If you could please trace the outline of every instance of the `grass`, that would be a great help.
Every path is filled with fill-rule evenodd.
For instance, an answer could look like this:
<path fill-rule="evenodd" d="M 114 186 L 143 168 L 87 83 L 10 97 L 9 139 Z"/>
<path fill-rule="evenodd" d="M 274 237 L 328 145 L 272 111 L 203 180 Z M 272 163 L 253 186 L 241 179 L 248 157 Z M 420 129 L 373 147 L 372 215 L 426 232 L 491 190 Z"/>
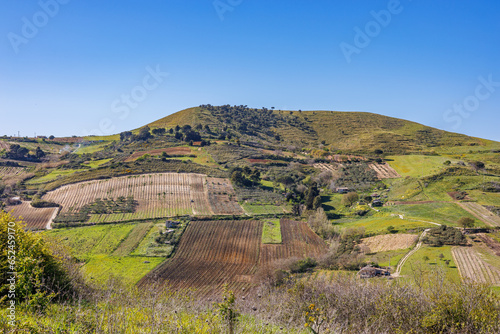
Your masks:
<path fill-rule="evenodd" d="M 130 286 L 135 284 L 145 275 L 159 264 L 164 261 L 164 258 L 139 257 L 133 256 L 117 257 L 119 256 L 98 255 L 94 257 L 84 265 L 82 269 L 88 279 L 100 285 L 106 285 L 111 278 L 116 278 L 122 281 L 126 285 Z"/>
<path fill-rule="evenodd" d="M 92 255 L 111 254 L 128 236 L 135 226 L 135 224 L 111 224 L 107 230 L 105 230 L 105 234 L 101 240 L 93 249 L 91 253 Z"/>
<path fill-rule="evenodd" d="M 441 156 L 413 155 L 399 155 L 397 156 L 389 156 L 387 157 L 389 165 L 395 169 L 401 176 L 421 177 L 434 174 L 438 172 L 446 167 L 443 163 L 449 159 L 452 163 L 457 161 L 456 160 Z"/>
<path fill-rule="evenodd" d="M 127 256 L 137 245 L 154 224 L 151 223 L 130 223 L 126 224 L 113 224 L 55 230 L 44 232 L 49 238 L 53 238 L 69 248 L 73 256 L 86 262 L 82 269 L 87 279 L 95 283 L 105 285 L 110 278 L 114 277 L 120 279 L 127 285 L 133 285 L 147 273 L 163 261 L 165 259 L 160 257 L 154 258 L 139 256 Z"/>
<path fill-rule="evenodd" d="M 371 217 L 369 218 L 352 220 L 339 224 L 343 228 L 364 228 L 366 234 L 372 235 L 387 234 L 387 227 L 392 226 L 400 232 L 405 232 L 409 230 L 413 230 L 421 228 L 427 228 L 436 226 L 428 223 L 405 219 L 401 219 L 398 217 Z"/>
<path fill-rule="evenodd" d="M 172 252 L 174 248 L 173 245 L 165 244 L 157 244 L 154 239 L 160 235 L 160 231 L 164 231 L 165 227 L 164 223 L 156 223 L 149 231 L 137 247 L 131 254 L 135 256 L 161 257 L 168 257 Z M 182 228 L 177 228 L 176 233 L 181 233 Z"/>
<path fill-rule="evenodd" d="M 342 206 L 341 202 L 342 200 L 342 194 L 332 194 L 328 195 L 322 195 L 321 197 L 322 203 L 322 207 L 325 211 L 327 214 L 341 208 Z"/>
<path fill-rule="evenodd" d="M 196 158 L 193 159 L 193 162 L 203 165 L 213 166 L 214 167 L 218 166 L 218 165 L 214 160 L 210 154 L 208 153 L 204 147 L 200 147 L 202 148 L 194 149 L 193 154 L 196 154 Z"/>
<path fill-rule="evenodd" d="M 68 175 L 74 174 L 76 172 L 81 171 L 79 170 L 70 169 L 66 170 L 62 170 L 56 169 L 58 170 L 53 170 L 48 174 L 45 175 L 41 177 L 32 179 L 26 182 L 26 184 L 35 185 L 50 182 Z"/>
<path fill-rule="evenodd" d="M 274 219 L 272 220 L 267 220 L 264 222 L 262 236 L 262 243 L 265 244 L 280 244 L 282 241 L 280 225 L 280 223 L 279 219 Z"/>
<path fill-rule="evenodd" d="M 414 274 L 418 275 L 421 270 L 424 277 L 436 274 L 436 270 L 442 270 L 446 279 L 459 283 L 461 280 L 459 272 L 457 267 L 453 260 L 451 252 L 452 246 L 433 247 L 427 246 L 423 246 L 418 251 L 408 258 L 402 269 L 401 274 L 407 278 L 410 281 L 414 282 Z M 446 266 L 444 260 L 450 260 L 449 266 Z M 439 258 L 440 253 L 444 255 L 443 259 Z M 430 259 L 426 262 L 425 260 L 426 255 Z"/>
<path fill-rule="evenodd" d="M 75 153 L 81 155 L 85 154 L 89 154 L 94 153 L 100 151 L 106 146 L 110 143 L 104 142 L 99 142 L 101 143 L 96 143 L 86 146 L 81 147 L 76 150 Z M 91 139 L 94 140 L 100 140 L 98 139 Z"/>
<path fill-rule="evenodd" d="M 112 160 L 112 158 L 108 158 L 110 159 L 106 159 L 94 160 L 84 164 L 86 166 L 90 168 L 96 168 Z"/>
<path fill-rule="evenodd" d="M 98 225 L 94 226 L 52 230 L 44 232 L 49 238 L 54 238 L 71 250 L 72 255 L 79 259 L 88 259 L 96 255 L 107 255 L 112 253 L 134 228 L 135 224 L 130 223 L 128 224 L 120 224 Z"/>
<path fill-rule="evenodd" d="M 139 245 L 140 241 L 144 238 L 154 225 L 153 223 L 138 223 L 130 233 L 127 237 L 118 247 L 113 253 L 113 255 L 118 256 L 124 256 L 128 255 Z"/>
<path fill-rule="evenodd" d="M 381 213 L 386 213 L 403 214 L 405 218 L 414 219 L 421 219 L 451 226 L 457 226 L 456 223 L 461 217 L 468 217 L 477 220 L 477 226 L 486 226 L 472 215 L 454 203 L 448 202 L 434 202 L 436 203 L 416 204 L 412 204 L 388 206 L 380 208 Z"/>
<path fill-rule="evenodd" d="M 367 255 L 366 258 L 367 262 L 373 262 L 377 264 L 382 267 L 387 267 L 391 266 L 394 270 L 398 263 L 404 255 L 408 253 L 409 249 L 404 250 L 398 250 L 379 252 L 375 254 L 371 255 Z"/>
<path fill-rule="evenodd" d="M 500 193 L 491 193 L 483 192 L 479 190 L 471 190 L 473 191 L 468 191 L 469 197 L 473 198 L 473 199 L 477 200 L 478 203 L 482 205 L 489 205 L 500 206 Z"/>

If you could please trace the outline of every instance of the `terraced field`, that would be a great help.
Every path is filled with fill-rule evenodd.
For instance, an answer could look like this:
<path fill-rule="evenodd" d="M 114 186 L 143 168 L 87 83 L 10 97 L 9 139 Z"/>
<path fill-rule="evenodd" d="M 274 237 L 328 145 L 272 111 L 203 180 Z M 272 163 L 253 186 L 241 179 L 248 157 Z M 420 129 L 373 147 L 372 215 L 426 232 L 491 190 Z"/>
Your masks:
<path fill-rule="evenodd" d="M 55 216 L 57 213 L 58 208 L 35 208 L 30 205 L 30 202 L 23 202 L 19 205 L 7 206 L 5 209 L 6 213 L 12 211 L 12 215 L 17 218 L 22 218 L 26 224 L 26 228 L 32 230 L 38 230 L 45 229 L 49 223 Z"/>
<path fill-rule="evenodd" d="M 200 215 L 207 216 L 215 214 L 241 214 L 243 210 L 236 201 L 232 187 L 226 179 L 208 178 L 204 175 L 197 174 L 160 173 L 158 174 L 146 174 L 135 176 L 126 176 L 103 180 L 88 181 L 64 186 L 48 193 L 42 197 L 45 200 L 58 203 L 63 207 L 62 212 L 78 211 L 85 205 L 93 202 L 99 198 L 116 198 L 120 196 L 126 197 L 131 196 L 139 203 L 135 213 L 97 214 L 91 215 L 90 222 L 112 222 L 139 219 L 159 218 L 183 215 Z"/>
<path fill-rule="evenodd" d="M 317 163 L 313 164 L 313 167 L 319 169 L 323 171 L 329 171 L 333 173 L 337 171 L 338 169 L 337 167 L 331 164 L 323 163 Z"/>
<path fill-rule="evenodd" d="M 24 173 L 27 170 L 23 167 L 0 167 L 0 178 L 6 177 L 9 176 L 17 176 Z"/>
<path fill-rule="evenodd" d="M 481 259 L 473 248 L 469 247 L 454 247 L 452 250 L 453 257 L 459 269 L 462 279 L 466 280 L 466 279 L 481 283 L 497 285 L 500 285 L 500 271 Z"/>
<path fill-rule="evenodd" d="M 148 154 L 151 156 L 157 155 L 161 155 L 164 152 L 168 154 L 169 155 L 188 155 L 193 153 L 189 147 L 169 147 L 171 148 L 157 149 L 145 151 L 141 151 L 135 152 L 131 155 L 125 160 L 127 162 L 134 161 L 138 158 L 146 154 Z"/>
<path fill-rule="evenodd" d="M 382 164 L 369 164 L 369 167 L 377 173 L 377 177 L 380 179 L 395 178 L 401 177 L 391 166 L 386 163 Z"/>

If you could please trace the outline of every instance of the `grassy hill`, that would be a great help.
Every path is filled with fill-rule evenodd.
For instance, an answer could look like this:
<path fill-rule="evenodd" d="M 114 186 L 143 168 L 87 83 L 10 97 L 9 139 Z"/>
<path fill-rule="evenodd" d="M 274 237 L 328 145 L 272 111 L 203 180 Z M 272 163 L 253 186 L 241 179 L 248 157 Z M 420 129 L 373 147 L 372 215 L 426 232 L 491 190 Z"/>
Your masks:
<path fill-rule="evenodd" d="M 483 149 L 500 148 L 500 143 L 489 141 L 460 134 L 444 131 L 401 119 L 365 112 L 309 111 L 291 111 L 247 108 L 246 106 L 224 106 L 216 107 L 208 105 L 182 110 L 147 125 L 152 128 L 171 128 L 188 124 L 193 127 L 200 125 L 204 127 L 208 125 L 213 133 L 226 133 L 246 141 L 255 141 L 268 144 L 291 145 L 301 147 L 318 145 L 322 143 L 333 151 L 339 150 L 353 152 L 372 152 L 376 149 L 380 149 L 387 153 L 396 153 L 400 154 L 415 152 L 429 153 L 451 148 L 457 152 L 468 152 L 474 149 Z"/>

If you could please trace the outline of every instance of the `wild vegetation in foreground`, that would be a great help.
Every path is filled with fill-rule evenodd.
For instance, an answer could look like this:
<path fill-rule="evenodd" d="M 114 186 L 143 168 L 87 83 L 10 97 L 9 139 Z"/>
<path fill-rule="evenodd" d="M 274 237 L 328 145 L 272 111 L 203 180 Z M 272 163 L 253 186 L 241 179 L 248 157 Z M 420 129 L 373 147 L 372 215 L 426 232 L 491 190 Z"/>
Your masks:
<path fill-rule="evenodd" d="M 24 230 L 17 222 L 13 227 L 18 235 L 18 291 L 15 326 L 11 326 L 9 317 L 7 287 L 2 287 L 0 301 L 3 306 L 0 312 L 0 327 L 4 333 L 218 333 L 446 333 L 494 333 L 500 331 L 500 299 L 487 286 L 470 282 L 445 284 L 445 277 L 438 272 L 434 272 L 419 283 L 410 285 L 398 281 L 382 279 L 372 280 L 361 280 L 350 275 L 336 274 L 333 279 L 304 281 L 292 275 L 284 279 L 266 279 L 251 290 L 229 291 L 225 288 L 221 294 L 202 298 L 194 291 L 175 291 L 154 281 L 139 288 L 127 288 L 118 281 L 111 279 L 106 287 L 98 287 L 83 283 L 80 273 L 71 262 L 62 262 L 63 253 L 38 235 Z M 7 229 L 13 217 L 2 213 L 0 219 L 1 243 L 7 244 Z M 2 264 L 7 263 L 7 250 L 3 249 L 0 255 Z M 38 273 L 35 282 L 30 279 L 33 272 Z M 28 245 L 35 243 L 36 248 L 28 251 Z"/>

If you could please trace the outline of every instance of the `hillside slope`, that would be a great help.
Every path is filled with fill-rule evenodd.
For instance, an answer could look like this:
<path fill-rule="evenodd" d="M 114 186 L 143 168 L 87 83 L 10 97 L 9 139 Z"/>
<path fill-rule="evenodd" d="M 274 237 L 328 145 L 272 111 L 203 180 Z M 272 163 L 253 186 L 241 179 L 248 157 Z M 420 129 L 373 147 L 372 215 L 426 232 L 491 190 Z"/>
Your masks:
<path fill-rule="evenodd" d="M 464 146 L 468 149 L 472 146 L 500 147 L 500 143 L 493 142 L 460 134 L 444 131 L 401 119 L 365 112 L 309 111 L 290 111 L 248 108 L 244 106 L 219 106 L 204 105 L 180 111 L 149 124 L 150 128 L 172 128 L 177 125 L 182 126 L 187 124 L 193 127 L 208 125 L 211 132 L 216 134 L 225 133 L 246 141 L 254 141 L 271 144 L 304 146 L 317 145 L 323 142 L 332 149 L 356 152 L 371 152 L 377 148 L 389 153 L 428 152 L 442 148 Z"/>

